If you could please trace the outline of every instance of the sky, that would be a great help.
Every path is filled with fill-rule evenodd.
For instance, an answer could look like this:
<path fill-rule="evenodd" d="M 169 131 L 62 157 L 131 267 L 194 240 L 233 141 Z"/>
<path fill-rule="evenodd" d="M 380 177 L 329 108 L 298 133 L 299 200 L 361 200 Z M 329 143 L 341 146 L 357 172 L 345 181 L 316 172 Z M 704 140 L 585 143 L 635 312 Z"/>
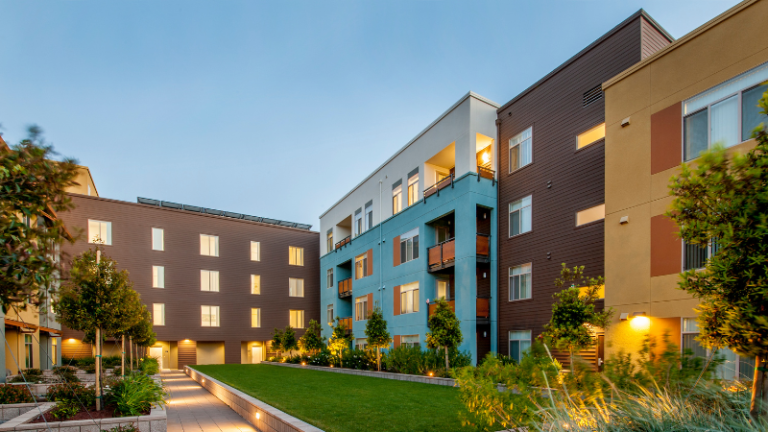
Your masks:
<path fill-rule="evenodd" d="M 38 124 L 61 157 L 73 157 L 90 168 L 101 197 L 135 202 L 138 196 L 310 224 L 319 230 L 319 216 L 467 92 L 471 91 L 503 104 L 642 7 L 676 39 L 738 3 L 734 0 L 402 1 L 292 1 L 187 1 L 0 1 L 0 122 L 4 139 L 13 144 L 25 137 L 27 125 Z"/>

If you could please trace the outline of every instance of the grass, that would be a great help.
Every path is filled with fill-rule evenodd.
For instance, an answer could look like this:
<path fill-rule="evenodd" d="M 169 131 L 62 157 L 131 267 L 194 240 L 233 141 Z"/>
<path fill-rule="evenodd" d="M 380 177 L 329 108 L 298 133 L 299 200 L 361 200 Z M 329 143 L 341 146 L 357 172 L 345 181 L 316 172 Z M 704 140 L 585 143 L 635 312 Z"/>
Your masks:
<path fill-rule="evenodd" d="M 465 410 L 460 402 L 458 389 L 450 387 L 334 373 L 266 365 L 231 364 L 227 365 L 205 365 L 193 366 L 197 370 L 249 394 L 270 405 L 328 432 L 385 431 L 468 431 L 473 429 L 462 427 L 458 412 Z"/>

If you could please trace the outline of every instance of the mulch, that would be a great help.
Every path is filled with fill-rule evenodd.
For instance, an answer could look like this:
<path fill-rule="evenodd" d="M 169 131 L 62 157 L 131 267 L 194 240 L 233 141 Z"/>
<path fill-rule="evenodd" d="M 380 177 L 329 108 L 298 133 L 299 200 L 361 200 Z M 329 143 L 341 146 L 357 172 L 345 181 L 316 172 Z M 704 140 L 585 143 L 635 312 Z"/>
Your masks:
<path fill-rule="evenodd" d="M 108 406 L 100 411 L 96 411 L 95 407 L 91 407 L 86 410 L 82 408 L 79 412 L 70 418 L 62 419 L 57 419 L 52 416 L 50 412 L 44 414 L 46 422 L 55 422 L 68 421 L 85 420 L 98 419 L 111 418 L 115 417 L 114 412 L 116 407 L 112 406 Z M 44 423 L 43 416 L 39 416 L 30 423 Z"/>

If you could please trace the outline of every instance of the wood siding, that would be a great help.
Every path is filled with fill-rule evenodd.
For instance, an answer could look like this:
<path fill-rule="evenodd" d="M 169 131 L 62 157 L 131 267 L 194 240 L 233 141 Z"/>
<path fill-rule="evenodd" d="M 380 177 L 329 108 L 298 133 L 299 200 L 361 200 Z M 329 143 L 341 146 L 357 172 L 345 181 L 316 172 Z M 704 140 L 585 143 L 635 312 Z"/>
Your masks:
<path fill-rule="evenodd" d="M 661 33 L 649 22 L 645 18 L 641 18 L 642 46 L 642 60 L 663 48 L 671 43 L 667 37 Z"/>

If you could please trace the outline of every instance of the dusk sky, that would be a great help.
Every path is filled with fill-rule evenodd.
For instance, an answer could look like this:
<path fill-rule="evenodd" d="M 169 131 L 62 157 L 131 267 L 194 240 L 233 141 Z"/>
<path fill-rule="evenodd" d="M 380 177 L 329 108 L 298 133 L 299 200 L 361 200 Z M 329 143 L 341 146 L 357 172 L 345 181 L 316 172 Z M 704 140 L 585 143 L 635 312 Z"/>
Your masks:
<path fill-rule="evenodd" d="M 91 169 L 100 196 L 134 202 L 140 196 L 311 224 L 319 230 L 318 216 L 471 89 L 501 105 L 642 7 L 677 39 L 736 4 L 736 0 L 650 1 L 332 1 L 86 1 L 30 2 L 0 0 L 0 122 L 4 139 L 11 144 L 20 141 L 28 124 L 38 124 L 60 155 L 73 157 Z"/>

